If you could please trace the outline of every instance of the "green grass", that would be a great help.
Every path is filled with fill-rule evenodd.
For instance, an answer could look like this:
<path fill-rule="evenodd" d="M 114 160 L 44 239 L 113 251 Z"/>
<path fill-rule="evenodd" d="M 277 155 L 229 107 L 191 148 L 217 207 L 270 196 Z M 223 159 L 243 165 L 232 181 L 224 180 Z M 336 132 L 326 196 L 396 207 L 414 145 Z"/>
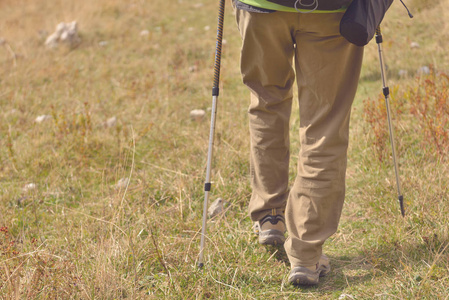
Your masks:
<path fill-rule="evenodd" d="M 197 299 L 262 299 L 448 299 L 449 273 L 449 209 L 448 202 L 449 170 L 446 152 L 438 153 L 411 110 L 417 103 L 412 91 L 424 81 L 415 79 L 418 67 L 432 65 L 436 71 L 447 71 L 448 1 L 442 0 L 434 5 L 409 4 L 416 18 L 409 20 L 400 3 L 394 3 L 383 24 L 385 60 L 388 66 L 388 82 L 394 92 L 392 102 L 406 217 L 400 215 L 389 143 L 376 141 L 372 122 L 367 122 L 364 110 L 368 101 L 377 101 L 381 90 L 377 48 L 373 41 L 367 46 L 361 80 L 352 115 L 347 182 L 347 196 L 339 230 L 324 246 L 334 271 L 314 288 L 294 288 L 286 283 L 289 266 L 282 248 L 260 247 L 252 233 L 247 208 L 249 198 L 247 109 L 249 96 L 238 71 L 240 39 L 229 2 L 226 8 L 221 84 L 213 164 L 211 201 L 221 196 L 227 203 L 225 213 L 208 222 L 204 269 L 197 268 L 201 227 L 203 192 L 209 131 L 209 117 L 199 122 L 190 120 L 189 111 L 199 108 L 207 110 L 210 106 L 218 2 L 161 1 L 127 1 L 111 0 L 83 1 L 3 0 L 0 4 L 0 37 L 6 41 L 0 48 L 0 257 L 0 299 Z M 52 33 L 57 23 L 78 20 L 82 43 L 76 48 L 45 49 L 41 30 Z M 292 181 L 295 175 L 296 154 L 299 146 L 297 134 L 298 114 L 292 113 Z M 115 127 L 107 127 L 104 122 L 114 116 L 118 119 Z M 42 123 L 34 122 L 39 115 L 53 116 Z M 408 70 L 408 76 L 398 77 L 399 70 Z M 410 42 L 418 42 L 421 47 L 410 49 Z M 128 179 L 129 185 L 116 185 L 122 179 Z M 141 36 L 141 30 L 149 30 L 149 35 Z M 36 188 L 24 189 L 31 182 Z"/>

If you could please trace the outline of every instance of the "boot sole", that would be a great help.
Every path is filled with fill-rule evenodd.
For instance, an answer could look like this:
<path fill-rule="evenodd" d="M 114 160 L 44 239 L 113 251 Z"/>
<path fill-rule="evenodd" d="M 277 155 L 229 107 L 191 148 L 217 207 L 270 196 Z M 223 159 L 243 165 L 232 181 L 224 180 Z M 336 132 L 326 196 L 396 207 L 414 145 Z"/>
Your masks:
<path fill-rule="evenodd" d="M 290 275 L 288 279 L 288 282 L 296 286 L 300 285 L 305 286 L 310 286 L 317 285 L 319 282 L 319 278 L 327 275 L 330 273 L 331 269 L 330 265 L 326 267 L 322 266 L 320 270 L 317 273 L 313 274 L 305 272 L 297 272 Z"/>
<path fill-rule="evenodd" d="M 265 230 L 267 231 L 259 232 L 259 243 L 263 245 L 283 245 L 285 241 L 285 237 L 280 231 L 276 230 Z"/>
<path fill-rule="evenodd" d="M 319 278 L 318 276 L 315 278 L 310 277 L 305 274 L 293 274 L 288 278 L 288 282 L 296 286 L 300 285 L 303 286 L 313 286 L 318 284 L 319 282 Z"/>

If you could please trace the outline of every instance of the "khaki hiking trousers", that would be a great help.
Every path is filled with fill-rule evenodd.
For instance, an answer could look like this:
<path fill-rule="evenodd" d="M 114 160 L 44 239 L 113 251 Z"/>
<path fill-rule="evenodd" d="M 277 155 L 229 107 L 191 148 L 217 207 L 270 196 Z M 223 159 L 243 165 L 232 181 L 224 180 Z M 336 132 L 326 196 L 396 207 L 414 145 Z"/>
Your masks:
<path fill-rule="evenodd" d="M 241 68 L 243 82 L 251 90 L 251 100 L 249 108 L 250 152 L 250 165 L 252 196 L 249 205 L 249 212 L 253 221 L 259 220 L 274 209 L 285 210 L 288 237 L 284 246 L 292 266 L 309 266 L 317 263 L 322 253 L 322 244 L 337 230 L 345 195 L 345 181 L 350 113 L 360 74 L 363 54 L 363 49 L 347 42 L 339 33 L 339 24 L 343 13 L 314 13 L 306 14 L 285 12 L 263 13 L 254 13 L 236 9 L 236 19 L 242 39 Z M 293 93 L 292 88 L 296 78 L 297 83 L 300 119 L 300 145 L 296 179 L 289 190 L 289 132 Z"/>

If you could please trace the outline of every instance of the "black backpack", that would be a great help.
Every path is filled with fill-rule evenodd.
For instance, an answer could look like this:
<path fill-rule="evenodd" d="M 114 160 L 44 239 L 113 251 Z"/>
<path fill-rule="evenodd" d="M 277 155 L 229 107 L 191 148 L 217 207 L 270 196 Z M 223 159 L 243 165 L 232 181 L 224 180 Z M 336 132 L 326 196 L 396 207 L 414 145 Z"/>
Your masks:
<path fill-rule="evenodd" d="M 383 18 L 393 1 L 394 0 L 354 0 L 349 6 L 342 19 L 340 25 L 340 32 L 342 36 L 352 43 L 358 46 L 364 46 L 372 39 Z"/>

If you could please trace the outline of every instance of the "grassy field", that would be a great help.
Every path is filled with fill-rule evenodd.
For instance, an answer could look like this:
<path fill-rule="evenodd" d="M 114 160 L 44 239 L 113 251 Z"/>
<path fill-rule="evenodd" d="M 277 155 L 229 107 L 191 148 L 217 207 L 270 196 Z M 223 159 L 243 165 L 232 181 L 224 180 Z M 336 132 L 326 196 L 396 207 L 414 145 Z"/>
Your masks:
<path fill-rule="evenodd" d="M 238 67 L 240 40 L 229 1 L 226 8 L 221 82 L 213 166 L 211 200 L 221 197 L 226 201 L 225 212 L 208 222 L 204 269 L 197 269 L 202 213 L 203 192 L 210 117 L 195 121 L 190 118 L 190 110 L 210 108 L 218 1 L 110 0 L 1 0 L 0 8 L 0 299 L 315 299 L 449 299 L 449 162 L 449 89 L 447 49 L 449 45 L 449 1 L 406 1 L 416 18 L 410 20 L 398 0 L 394 3 L 383 24 L 385 60 L 387 64 L 402 186 L 406 208 L 405 219 L 400 215 L 383 102 L 377 48 L 373 41 L 367 47 L 360 84 L 353 110 L 347 179 L 347 195 L 339 231 L 324 245 L 330 259 L 334 271 L 314 288 L 295 288 L 286 283 L 289 266 L 282 248 L 261 247 L 252 233 L 246 207 L 249 199 L 247 110 L 249 95 L 241 80 Z M 81 44 L 46 49 L 44 41 L 59 22 L 78 21 Z M 298 112 L 292 115 L 292 150 L 291 179 L 294 179 L 298 147 Z M 423 74 L 423 67 L 428 67 L 431 74 Z"/>

